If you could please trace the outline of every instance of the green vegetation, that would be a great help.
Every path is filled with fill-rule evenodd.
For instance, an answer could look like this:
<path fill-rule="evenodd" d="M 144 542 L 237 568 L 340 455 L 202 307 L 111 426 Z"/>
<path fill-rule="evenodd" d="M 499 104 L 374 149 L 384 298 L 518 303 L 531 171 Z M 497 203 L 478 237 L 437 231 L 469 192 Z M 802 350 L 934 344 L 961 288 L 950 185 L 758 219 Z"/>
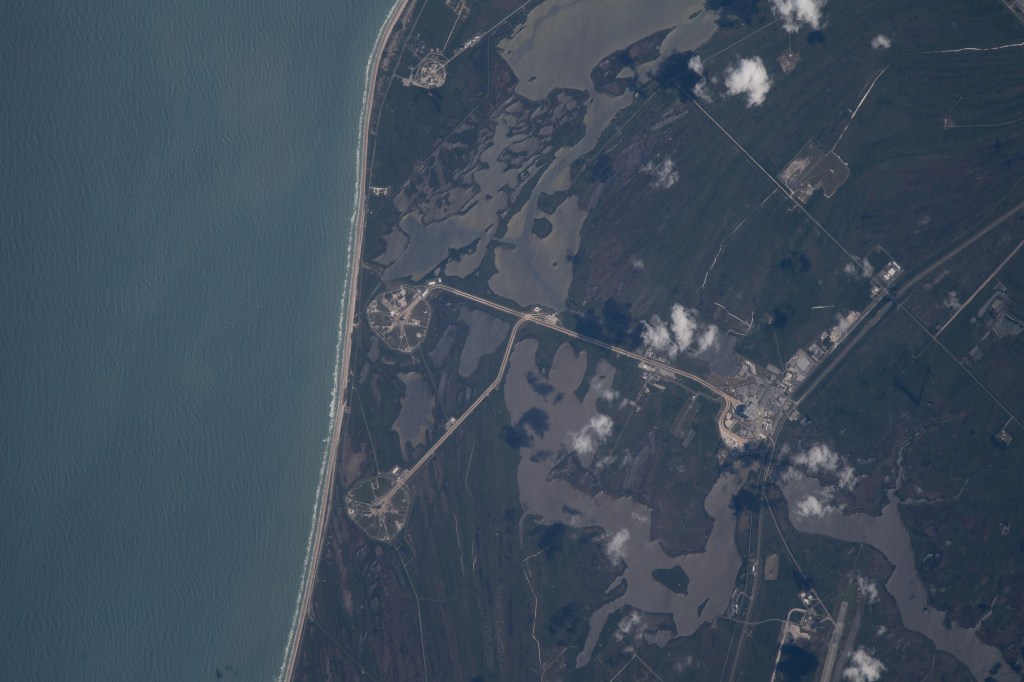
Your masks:
<path fill-rule="evenodd" d="M 538 598 L 537 633 L 544 647 L 552 647 L 552 657 L 566 645 L 582 649 L 589 627 L 589 616 L 603 604 L 619 596 L 625 588 L 624 584 L 607 595 L 604 591 L 625 568 L 623 564 L 613 565 L 604 554 L 603 544 L 604 534 L 600 528 L 577 529 L 558 524 L 548 526 L 539 524 L 535 518 L 528 518 L 524 526 L 524 552 L 529 552 L 526 566 Z"/>
<path fill-rule="evenodd" d="M 654 569 L 652 572 L 652 577 L 669 589 L 678 594 L 687 595 L 687 588 L 689 584 L 689 578 L 683 569 L 679 566 L 675 566 L 670 569 Z"/>

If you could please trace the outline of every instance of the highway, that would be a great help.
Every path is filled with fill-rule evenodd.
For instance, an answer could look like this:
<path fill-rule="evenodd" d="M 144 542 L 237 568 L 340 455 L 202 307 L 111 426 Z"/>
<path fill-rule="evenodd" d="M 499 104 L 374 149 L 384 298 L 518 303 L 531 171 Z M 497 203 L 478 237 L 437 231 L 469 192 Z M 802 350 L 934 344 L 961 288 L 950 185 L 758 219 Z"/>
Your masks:
<path fill-rule="evenodd" d="M 424 300 L 434 291 L 446 292 L 513 317 L 518 318 L 509 336 L 504 355 L 495 379 L 477 398 L 462 415 L 446 426 L 446 431 L 430 449 L 410 468 L 400 474 L 388 492 L 375 500 L 372 506 L 378 510 L 386 510 L 395 494 L 404 486 L 429 462 L 442 446 L 491 393 L 499 387 L 503 379 L 518 332 L 526 323 L 532 323 L 578 340 L 598 346 L 619 355 L 660 370 L 673 376 L 688 379 L 708 389 L 723 400 L 724 406 L 719 416 L 719 428 L 724 429 L 722 420 L 727 412 L 738 405 L 738 401 L 720 388 L 701 377 L 656 360 L 572 331 L 553 321 L 553 315 L 517 311 L 506 306 L 434 281 L 428 284 L 423 294 Z"/>
<path fill-rule="evenodd" d="M 1024 209 L 1024 201 L 1021 201 L 991 222 L 967 240 L 952 249 L 924 270 L 905 282 L 896 293 L 894 297 L 901 298 L 922 279 L 930 274 L 977 241 L 985 236 Z"/>
<path fill-rule="evenodd" d="M 830 355 L 805 382 L 799 393 L 799 397 L 795 402 L 800 405 L 827 377 L 840 363 L 840 362 L 885 315 L 894 306 L 904 311 L 944 350 L 959 364 L 963 364 L 939 342 L 937 337 L 955 318 L 957 313 L 941 327 L 938 333 L 933 335 L 901 302 L 910 290 L 939 268 L 1024 209 L 1023 200 L 1006 211 L 969 238 L 952 248 L 927 267 L 903 282 L 896 291 L 889 296 L 882 296 L 872 301 L 850 330 L 840 350 Z M 1017 419 L 973 374 L 964 368 L 968 373 L 1012 419 Z M 1018 245 L 1008 258 L 997 268 L 996 273 L 1022 246 Z M 957 312 L 966 307 L 965 303 Z M 968 301 L 976 296 L 977 292 Z"/>
<path fill-rule="evenodd" d="M 1024 245 L 1023 239 L 989 275 L 962 304 L 958 306 L 952 315 L 936 332 L 936 337 L 940 336 L 943 332 L 958 316 L 989 284 L 998 274 L 1019 252 Z"/>
<path fill-rule="evenodd" d="M 495 379 L 480 395 L 460 417 L 446 426 L 446 431 L 430 449 L 409 469 L 405 471 L 396 479 L 395 483 L 386 494 L 374 501 L 373 507 L 379 509 L 386 509 L 394 495 L 416 475 L 431 459 L 445 442 L 464 422 L 487 397 L 501 384 L 514 344 L 515 338 L 520 328 L 533 319 L 528 315 L 523 315 L 516 323 L 510 334 L 508 343 L 500 366 Z"/>
<path fill-rule="evenodd" d="M 503 357 L 494 381 L 483 391 L 462 415 L 447 425 L 444 434 L 411 468 L 401 473 L 390 490 L 372 503 L 376 509 L 387 509 L 391 499 L 427 465 L 446 442 L 469 417 L 502 383 L 518 333 L 525 324 L 531 323 L 646 365 L 672 377 L 689 380 L 707 389 L 721 399 L 724 404 L 718 420 L 723 437 L 728 433 L 722 421 L 727 413 L 740 402 L 721 388 L 704 378 L 661 361 L 573 331 L 559 324 L 555 315 L 538 312 L 524 312 L 441 283 L 436 280 L 426 285 L 423 295 L 425 299 L 433 292 L 445 292 L 515 318 L 516 322 L 510 333 Z M 909 313 L 898 300 L 930 274 L 1024 209 L 1023 201 L 1002 214 L 968 239 L 952 248 L 930 265 L 905 282 L 889 296 L 882 296 L 872 301 L 850 331 L 843 347 L 831 356 L 810 378 L 794 405 L 799 405 L 821 383 L 860 340 L 895 306 Z M 752 593 L 748 601 L 746 618 L 739 630 L 739 636 L 729 679 L 733 680 L 737 673 L 745 636 L 759 587 L 758 575 L 753 578 Z M 763 537 L 763 514 L 758 514 L 756 549 L 747 561 L 759 566 Z M 770 469 L 770 460 L 757 487 L 763 492 Z M 782 419 L 777 426 L 776 437 L 786 420 Z"/>
<path fill-rule="evenodd" d="M 549 320 L 549 316 L 544 316 L 520 312 L 443 284 L 428 285 L 428 291 L 432 289 L 441 290 L 516 317 L 529 317 L 534 323 L 572 338 L 601 347 L 618 355 L 632 359 L 676 376 L 685 378 L 699 384 L 716 394 L 731 408 L 739 404 L 734 397 L 723 391 L 720 387 L 697 375 L 685 371 L 650 357 L 629 351 L 588 336 L 577 333 Z"/>
<path fill-rule="evenodd" d="M 840 348 L 829 356 L 805 382 L 794 402 L 794 407 L 799 406 L 827 377 L 862 339 L 894 308 L 903 309 L 916 323 L 921 324 L 899 301 L 914 287 L 939 268 L 1024 209 L 1023 200 L 1003 213 L 965 241 L 953 247 L 927 267 L 908 279 L 890 296 L 881 296 L 872 301 L 851 329 Z M 732 658 L 730 681 L 735 679 L 741 659 L 744 641 L 757 595 L 759 579 L 755 576 L 748 604 L 746 619 L 740 624 L 737 648 Z M 830 645 L 825 669 L 830 671 L 834 666 L 847 605 L 845 601 L 841 606 Z M 748 555 L 748 562 L 760 563 L 761 553 L 762 517 L 759 513 L 757 534 L 758 538 L 752 556 Z M 1024 246 L 1022 241 L 996 269 L 982 285 L 979 292 L 1005 264 Z M 759 482 L 758 489 L 763 493 L 771 461 Z M 787 421 L 781 418 L 772 439 L 773 444 Z M 1011 419 L 1017 419 L 996 397 L 982 387 L 1007 413 Z M 784 538 L 782 538 L 788 554 L 792 555 Z M 955 317 L 955 315 L 941 328 L 939 334 Z M 937 344 L 937 338 L 925 329 Z M 765 501 L 769 514 L 774 515 Z"/>

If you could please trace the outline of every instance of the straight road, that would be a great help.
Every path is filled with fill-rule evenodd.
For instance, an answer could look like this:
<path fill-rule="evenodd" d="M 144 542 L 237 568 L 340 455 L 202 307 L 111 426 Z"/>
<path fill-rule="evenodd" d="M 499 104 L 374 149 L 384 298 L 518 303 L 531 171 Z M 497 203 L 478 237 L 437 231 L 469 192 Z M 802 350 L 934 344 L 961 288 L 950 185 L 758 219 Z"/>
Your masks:
<path fill-rule="evenodd" d="M 549 320 L 547 316 L 521 312 L 440 283 L 428 286 L 428 291 L 432 289 L 441 290 L 516 317 L 529 317 L 536 324 L 568 336 L 597 346 L 621 356 L 630 358 L 671 374 L 697 383 L 711 391 L 725 401 L 730 408 L 739 404 L 736 398 L 723 391 L 720 387 L 697 375 L 685 371 L 650 357 L 635 353 L 588 336 L 577 333 Z"/>
<path fill-rule="evenodd" d="M 1024 210 L 1023 200 L 1003 213 L 965 241 L 953 247 L 927 267 L 906 281 L 889 297 L 881 296 L 872 302 L 850 330 L 841 351 L 831 354 L 812 376 L 811 381 L 801 392 L 797 404 L 805 400 L 840 363 L 840 362 L 883 317 L 893 305 L 907 312 L 915 322 L 919 322 L 901 302 L 908 292 L 937 269 L 1003 224 L 1008 220 Z M 937 337 L 956 316 L 956 313 L 934 336 L 928 329 L 924 330 L 938 343 Z M 1001 407 L 1006 410 L 1000 401 L 992 396 Z M 1007 410 L 1008 414 L 1016 420 L 1013 414 Z M 1010 256 L 1016 254 L 1021 245 Z M 981 386 L 988 394 L 988 388 Z M 1009 257 L 1000 267 L 1009 261 Z M 959 359 L 953 358 L 959 365 Z"/>
<path fill-rule="evenodd" d="M 395 494 L 414 477 L 416 473 L 424 467 L 447 440 L 491 393 L 501 384 L 514 344 L 515 338 L 520 328 L 533 319 L 528 315 L 524 315 L 516 323 L 511 332 L 509 339 L 502 361 L 495 379 L 457 420 L 447 426 L 447 430 L 429 450 L 409 469 L 402 473 L 388 492 L 373 503 L 374 507 L 380 509 L 386 508 Z"/>
<path fill-rule="evenodd" d="M 702 377 L 679 369 L 659 361 L 575 332 L 552 321 L 553 317 L 542 313 L 517 311 L 506 306 L 443 284 L 436 282 L 427 285 L 423 297 L 427 298 L 432 291 L 443 291 L 501 312 L 518 319 L 511 331 L 502 361 L 495 379 L 477 398 L 464 413 L 448 426 L 445 432 L 438 440 L 412 467 L 401 474 L 388 492 L 373 502 L 373 506 L 378 509 L 386 509 L 394 495 L 414 477 L 432 458 L 440 448 L 491 393 L 499 387 L 503 379 L 518 332 L 526 323 L 532 323 L 587 343 L 593 344 L 617 354 L 658 369 L 673 376 L 688 379 L 708 389 L 724 401 L 724 406 L 719 418 L 719 428 L 724 428 L 721 422 L 727 412 L 739 405 L 736 399 Z"/>

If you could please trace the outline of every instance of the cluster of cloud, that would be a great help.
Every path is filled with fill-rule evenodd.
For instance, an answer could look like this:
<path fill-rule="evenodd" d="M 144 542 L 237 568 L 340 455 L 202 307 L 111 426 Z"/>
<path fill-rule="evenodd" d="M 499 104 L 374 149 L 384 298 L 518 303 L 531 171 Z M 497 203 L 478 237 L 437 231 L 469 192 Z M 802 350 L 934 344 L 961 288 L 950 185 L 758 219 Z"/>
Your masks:
<path fill-rule="evenodd" d="M 760 57 L 740 58 L 737 63 L 725 69 L 725 83 L 727 94 L 732 96 L 745 95 L 748 107 L 759 106 L 763 104 L 772 85 L 772 82 Z"/>
<path fill-rule="evenodd" d="M 589 385 L 590 390 L 598 395 L 598 398 L 610 403 L 620 399 L 620 393 L 612 387 L 611 383 L 606 375 L 596 375 L 590 379 Z"/>
<path fill-rule="evenodd" d="M 649 161 L 641 167 L 641 171 L 653 176 L 655 188 L 666 189 L 674 185 L 679 180 L 679 175 L 671 158 L 666 157 L 659 162 Z"/>
<path fill-rule="evenodd" d="M 855 322 L 858 318 L 856 314 L 841 315 L 837 313 L 835 316 L 835 325 L 842 334 L 846 334 L 852 327 Z"/>
<path fill-rule="evenodd" d="M 742 95 L 746 97 L 748 107 L 759 106 L 763 104 L 772 85 L 771 79 L 761 58 L 756 56 L 749 58 L 739 58 L 734 65 L 727 66 L 724 73 L 726 94 L 730 96 Z M 699 55 L 695 55 L 688 61 L 688 68 L 702 78 L 693 87 L 693 94 L 707 103 L 713 99 L 710 82 L 718 83 L 717 77 L 710 80 L 706 76 L 703 62 Z"/>
<path fill-rule="evenodd" d="M 869 604 L 873 604 L 877 602 L 879 597 L 879 593 L 877 585 L 873 582 L 859 575 L 856 580 L 858 590 L 861 596 L 866 599 Z"/>
<path fill-rule="evenodd" d="M 695 312 L 679 304 L 674 304 L 671 310 L 670 319 L 667 323 L 655 314 L 649 321 L 643 322 L 642 341 L 646 351 L 672 358 L 687 350 L 693 350 L 698 353 L 708 350 L 717 344 L 719 331 L 716 325 L 703 325 L 698 322 Z"/>
<path fill-rule="evenodd" d="M 849 664 L 843 671 L 843 679 L 853 682 L 877 682 L 887 668 L 880 660 L 874 657 L 864 647 L 858 647 L 851 656 Z"/>
<path fill-rule="evenodd" d="M 693 55 L 688 62 L 689 69 L 701 77 L 697 84 L 693 88 L 694 95 L 706 102 L 710 102 L 713 98 L 709 88 L 708 80 L 704 72 L 704 66 L 700 55 Z"/>
<path fill-rule="evenodd" d="M 622 642 L 625 640 L 634 641 L 644 634 L 645 627 L 640 611 L 632 610 L 629 615 L 620 620 L 614 634 L 615 641 Z"/>
<path fill-rule="evenodd" d="M 957 291 L 949 291 L 944 299 L 943 304 L 946 307 L 954 310 L 960 308 L 961 304 L 958 295 Z"/>
<path fill-rule="evenodd" d="M 622 396 L 620 392 L 610 387 L 603 387 L 600 381 L 595 379 L 591 383 L 591 389 L 598 391 L 598 397 L 610 405 L 617 405 L 618 409 L 626 407 L 629 403 L 629 399 Z M 601 425 L 595 425 L 603 429 L 603 420 Z M 603 417 L 603 415 L 598 415 L 598 417 Z M 610 418 L 606 418 L 610 422 Z"/>
<path fill-rule="evenodd" d="M 852 467 L 843 464 L 838 454 L 826 445 L 817 443 L 804 452 L 799 453 L 790 459 L 793 464 L 800 467 L 809 475 L 816 476 L 823 474 L 829 474 L 837 477 L 839 487 L 851 490 L 856 486 L 857 478 Z"/>
<path fill-rule="evenodd" d="M 822 13 L 826 0 L 772 0 L 772 7 L 775 14 L 782 20 L 784 29 L 791 34 L 800 30 L 802 26 L 807 25 L 813 30 L 818 30 L 821 26 Z"/>
<path fill-rule="evenodd" d="M 585 426 L 578 432 L 573 432 L 569 434 L 571 449 L 579 454 L 588 455 L 593 453 L 597 447 L 606 441 L 611 434 L 614 426 L 613 420 L 605 414 L 597 414 L 591 418 Z"/>
<path fill-rule="evenodd" d="M 605 538 L 605 553 L 615 564 L 621 561 L 625 558 L 626 552 L 626 546 L 630 538 L 630 534 L 628 529 L 623 528 L 611 536 Z"/>
<path fill-rule="evenodd" d="M 632 256 L 630 260 L 632 267 L 637 270 L 645 270 L 645 265 L 644 260 L 635 256 Z"/>
<path fill-rule="evenodd" d="M 866 257 L 858 261 L 854 260 L 847 262 L 843 269 L 844 274 L 851 277 L 861 277 L 868 279 L 874 276 L 875 272 L 874 268 Z"/>
<path fill-rule="evenodd" d="M 892 41 L 890 37 L 883 34 L 878 34 L 871 39 L 871 47 L 876 50 L 879 49 L 887 49 L 891 47 Z"/>
<path fill-rule="evenodd" d="M 831 490 L 827 489 L 822 492 L 821 497 L 813 495 L 809 495 L 799 502 L 796 506 L 795 512 L 799 517 L 806 518 L 819 518 L 837 510 L 831 503 L 832 495 Z"/>

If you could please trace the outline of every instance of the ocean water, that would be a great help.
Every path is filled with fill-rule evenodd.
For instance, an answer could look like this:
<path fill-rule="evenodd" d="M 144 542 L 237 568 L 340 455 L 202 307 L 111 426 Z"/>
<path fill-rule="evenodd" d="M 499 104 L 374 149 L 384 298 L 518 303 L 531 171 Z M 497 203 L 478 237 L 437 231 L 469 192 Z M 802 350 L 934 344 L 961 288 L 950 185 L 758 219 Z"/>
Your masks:
<path fill-rule="evenodd" d="M 0 28 L 3 74 L 0 84 L 0 672 L 2 680 L 158 680 L 273 680 L 280 669 L 296 603 L 328 430 L 340 303 L 345 287 L 365 63 L 392 0 L 183 0 L 176 2 L 20 0 L 7 4 Z"/>

